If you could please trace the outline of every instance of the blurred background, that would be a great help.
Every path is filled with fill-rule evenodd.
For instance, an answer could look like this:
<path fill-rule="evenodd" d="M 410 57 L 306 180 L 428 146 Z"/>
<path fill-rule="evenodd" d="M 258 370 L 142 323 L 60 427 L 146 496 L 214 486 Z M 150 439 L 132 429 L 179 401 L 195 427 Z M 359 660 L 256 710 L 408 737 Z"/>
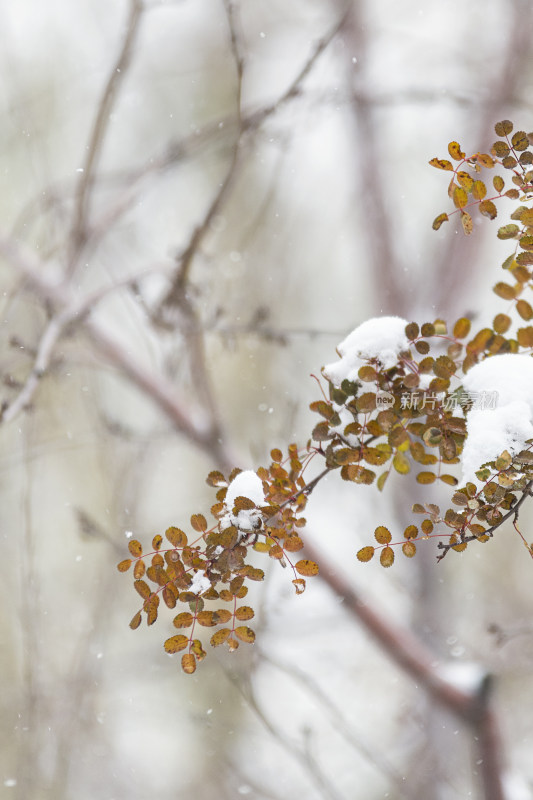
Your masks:
<path fill-rule="evenodd" d="M 127 624 L 140 605 L 129 578 L 115 571 L 131 536 L 147 544 L 170 525 L 188 528 L 190 514 L 208 511 L 215 498 L 204 478 L 212 468 L 252 468 L 268 462 L 270 448 L 307 440 L 316 421 L 307 404 L 321 395 L 314 379 L 346 334 L 366 318 L 390 312 L 420 322 L 469 315 L 481 327 L 502 307 L 491 291 L 509 247 L 496 239 L 496 224 L 481 218 L 468 240 L 452 221 L 434 233 L 430 222 L 448 207 L 446 175 L 427 166 L 455 138 L 469 153 L 491 147 L 494 122 L 511 117 L 517 129 L 532 129 L 532 6 L 528 0 L 401 0 L 291 0 L 128 0 L 0 1 L 0 246 L 2 422 L 0 433 L 0 669 L 0 797 L 21 800 L 145 800 L 262 798 L 450 800 L 481 796 L 471 733 L 442 711 L 386 656 L 320 579 L 310 580 L 304 597 L 295 597 L 289 575 L 273 562 L 255 590 L 257 644 L 231 654 L 213 649 L 192 678 L 161 647 L 172 631 L 172 612 L 132 633 Z M 532 633 L 531 563 L 511 525 L 487 545 L 450 555 L 437 567 L 433 542 L 387 571 L 354 558 L 379 523 L 404 530 L 413 501 L 440 501 L 438 492 L 392 477 L 384 491 L 344 484 L 334 476 L 321 483 L 309 501 L 307 537 L 390 623 L 410 627 L 433 651 L 438 664 L 477 665 L 495 675 L 497 709 L 504 738 L 508 796 L 513 800 L 533 798 Z"/>

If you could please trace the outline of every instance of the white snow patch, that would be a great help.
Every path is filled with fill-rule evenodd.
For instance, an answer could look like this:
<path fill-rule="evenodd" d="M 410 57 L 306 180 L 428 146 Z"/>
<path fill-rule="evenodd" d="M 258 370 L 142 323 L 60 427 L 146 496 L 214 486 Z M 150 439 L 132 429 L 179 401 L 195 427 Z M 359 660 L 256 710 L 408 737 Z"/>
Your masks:
<path fill-rule="evenodd" d="M 253 501 L 257 506 L 265 505 L 265 499 L 263 489 L 262 482 L 256 473 L 251 470 L 247 470 L 238 474 L 231 483 L 228 488 L 225 500 L 227 507 L 231 510 L 237 497 L 241 496 L 246 497 Z"/>
<path fill-rule="evenodd" d="M 467 374 L 463 382 L 464 389 L 475 398 L 483 393 L 497 393 L 496 408 L 473 407 L 467 414 L 467 435 L 462 456 L 463 482 L 476 482 L 475 472 L 486 462 L 493 460 L 506 450 L 512 455 L 523 449 L 527 439 L 533 439 L 533 357 L 521 354 L 505 354 L 490 357 L 473 367 Z"/>
<path fill-rule="evenodd" d="M 262 482 L 256 473 L 249 469 L 238 474 L 230 484 L 225 499 L 225 504 L 228 513 L 221 521 L 222 527 L 236 526 L 241 531 L 247 532 L 256 530 L 261 519 L 261 512 L 256 509 L 240 510 L 237 514 L 233 513 L 234 504 L 237 497 L 245 497 L 249 499 L 259 507 L 266 505 Z"/>
<path fill-rule="evenodd" d="M 472 662 L 458 662 L 456 661 L 443 664 L 437 667 L 437 673 L 441 678 L 454 685 L 458 689 L 470 693 L 474 693 L 480 690 L 482 683 L 486 676 L 486 671 L 478 663 Z"/>
<path fill-rule="evenodd" d="M 211 586 L 211 582 L 207 576 L 199 571 L 198 571 L 193 575 L 193 579 L 189 590 L 193 593 L 199 595 L 203 593 L 208 590 Z"/>
<path fill-rule="evenodd" d="M 341 357 L 340 361 L 327 365 L 323 369 L 323 373 L 337 388 L 344 380 L 355 381 L 358 371 L 365 359 L 377 359 L 385 369 L 389 369 L 396 364 L 399 353 L 409 349 L 409 345 L 405 332 L 406 320 L 395 316 L 369 319 L 357 327 L 338 345 L 337 350 Z"/>
<path fill-rule="evenodd" d="M 516 772 L 509 772 L 503 774 L 503 781 L 505 797 L 509 800 L 532 800 L 533 795 L 532 793 L 531 786 L 524 776 Z"/>

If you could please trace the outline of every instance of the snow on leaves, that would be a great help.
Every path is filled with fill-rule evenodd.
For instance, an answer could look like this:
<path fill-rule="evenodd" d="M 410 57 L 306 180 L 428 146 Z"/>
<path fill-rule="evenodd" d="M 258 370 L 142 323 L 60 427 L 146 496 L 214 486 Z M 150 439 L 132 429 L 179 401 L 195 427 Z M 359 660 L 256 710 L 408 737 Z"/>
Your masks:
<path fill-rule="evenodd" d="M 519 201 L 508 222 L 497 229 L 497 238 L 515 245 L 502 265 L 505 277 L 494 285 L 494 293 L 508 305 L 489 324 L 473 332 L 470 319 L 462 317 L 450 326 L 441 318 L 421 324 L 392 316 L 367 320 L 337 345 L 338 360 L 322 368 L 321 396 L 309 406 L 318 418 L 305 448 L 272 449 L 270 466 L 253 471 L 234 469 L 228 477 L 218 470 L 210 471 L 206 482 L 217 492 L 210 519 L 202 513 L 192 514 L 189 532 L 173 526 L 153 538 L 150 553 L 135 539 L 128 543 L 129 556 L 118 563 L 119 572 L 133 571 L 133 584 L 143 603 L 129 624 L 132 629 L 139 628 L 144 614 L 148 625 L 155 623 L 161 606 L 174 610 L 173 625 L 179 632 L 166 639 L 164 649 L 170 655 L 180 653 L 183 672 L 192 675 L 205 656 L 204 639 L 213 647 L 226 646 L 230 652 L 255 641 L 255 631 L 247 625 L 256 616 L 252 604 L 242 604 L 251 583 L 264 580 L 265 572 L 256 563 L 261 555 L 289 570 L 296 594 L 304 592 L 307 580 L 320 572 L 316 562 L 294 556 L 304 550 L 305 509 L 309 495 L 325 476 L 335 471 L 345 481 L 383 489 L 390 475 L 414 475 L 420 489 L 438 482 L 449 490 L 449 506 L 443 509 L 433 503 L 415 502 L 411 511 L 423 521 L 408 524 L 400 536 L 381 524 L 375 529 L 372 543 L 359 548 L 357 560 L 369 563 L 377 553 L 380 566 L 389 569 L 400 551 L 406 558 L 415 558 L 421 542 L 436 539 L 439 561 L 450 551 L 463 552 L 471 542 L 487 543 L 504 522 L 511 522 L 532 558 L 533 550 L 518 527 L 520 507 L 533 493 L 533 305 L 524 295 L 533 288 L 533 135 L 518 130 L 506 119 L 494 126 L 498 139 L 489 152 L 467 156 L 457 141 L 448 145 L 449 159 L 432 158 L 430 165 L 452 174 L 447 193 L 456 210 L 436 216 L 432 227 L 437 230 L 456 213 L 466 235 L 473 231 L 472 208 L 492 220 L 497 216 L 496 202 L 503 197 Z M 506 177 L 495 173 L 490 183 L 482 179 L 484 170 L 507 169 Z M 309 478 L 307 469 L 317 458 L 323 468 Z"/>
<path fill-rule="evenodd" d="M 129 624 L 133 630 L 141 625 L 143 611 L 149 625 L 156 621 L 161 600 L 167 608 L 186 607 L 174 616 L 173 626 L 183 632 L 170 637 L 164 643 L 164 650 L 171 655 L 186 650 L 180 662 L 185 674 L 194 674 L 197 665 L 206 655 L 200 636 L 202 629 L 223 626 L 210 636 L 209 643 L 214 647 L 226 644 L 231 653 L 243 642 L 253 644 L 256 632 L 246 624 L 256 616 L 253 607 L 239 603 L 248 593 L 247 583 L 264 580 L 264 571 L 249 561 L 253 553 L 264 554 L 292 571 L 295 591 L 299 595 L 305 590 L 306 578 L 318 575 L 318 564 L 307 559 L 294 560 L 293 554 L 301 551 L 305 545 L 299 531 L 305 526 L 304 510 L 309 490 L 302 476 L 303 469 L 314 454 L 306 451 L 303 462 L 295 445 L 290 445 L 286 457 L 279 448 L 272 451 L 272 462 L 269 468 L 260 468 L 258 472 L 234 470 L 227 479 L 218 470 L 208 474 L 207 483 L 217 490 L 215 503 L 211 508 L 212 524 L 203 513 L 193 514 L 189 522 L 192 531 L 189 535 L 178 527 L 169 527 L 164 534 L 171 547 L 163 547 L 163 537 L 156 535 L 152 542 L 152 552 L 144 553 L 140 542 L 133 540 L 128 544 L 131 557 L 118 563 L 119 572 L 127 572 L 133 564 L 134 587 L 144 602 Z"/>

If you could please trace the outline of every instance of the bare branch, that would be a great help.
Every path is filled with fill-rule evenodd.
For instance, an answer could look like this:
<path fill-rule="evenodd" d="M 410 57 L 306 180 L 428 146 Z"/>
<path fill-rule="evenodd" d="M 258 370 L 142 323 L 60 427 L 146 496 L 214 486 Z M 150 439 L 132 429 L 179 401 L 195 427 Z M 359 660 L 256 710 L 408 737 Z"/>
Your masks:
<path fill-rule="evenodd" d="M 76 193 L 74 213 L 70 237 L 70 252 L 69 274 L 74 269 L 77 255 L 86 240 L 90 199 L 95 182 L 98 164 L 109 125 L 112 108 L 129 67 L 143 9 L 141 0 L 130 0 L 130 5 L 126 33 L 118 56 L 111 69 L 98 106 L 86 149 L 86 155 Z"/>
<path fill-rule="evenodd" d="M 341 708 L 329 698 L 312 676 L 303 670 L 291 664 L 284 663 L 273 657 L 263 649 L 260 649 L 260 658 L 291 677 L 306 688 L 315 701 L 317 700 L 325 710 L 330 718 L 335 728 L 353 748 L 378 769 L 393 785 L 399 797 L 408 797 L 402 782 L 402 777 L 381 752 L 379 746 L 372 750 L 366 743 L 362 737 L 357 734 L 347 720 Z"/>
<path fill-rule="evenodd" d="M 209 453 L 217 462 L 226 467 L 233 465 L 233 459 L 229 458 L 228 450 L 222 438 L 220 429 L 209 418 L 205 413 L 193 415 L 189 409 L 189 405 L 178 396 L 177 388 L 160 375 L 154 373 L 141 364 L 136 354 L 129 352 L 122 346 L 95 321 L 86 316 L 77 320 L 98 352 L 154 401 L 182 434 L 201 449 Z M 63 287 L 53 284 L 43 277 L 43 265 L 29 253 L 16 246 L 12 241 L 0 238 L 0 254 L 24 276 L 33 291 L 51 303 L 57 315 L 69 308 L 72 315 L 76 306 L 69 294 Z"/>
<path fill-rule="evenodd" d="M 502 781 L 502 747 L 496 718 L 491 702 L 492 682 L 488 673 L 472 691 L 467 691 L 454 684 L 438 671 L 435 655 L 410 631 L 399 623 L 392 624 L 371 605 L 360 596 L 349 581 L 325 559 L 323 553 L 306 542 L 306 555 L 320 565 L 320 576 L 334 593 L 343 600 L 343 605 L 381 646 L 396 665 L 414 679 L 417 685 L 422 686 L 432 699 L 475 730 L 480 754 L 480 770 L 485 791 L 484 800 L 505 800 Z"/>

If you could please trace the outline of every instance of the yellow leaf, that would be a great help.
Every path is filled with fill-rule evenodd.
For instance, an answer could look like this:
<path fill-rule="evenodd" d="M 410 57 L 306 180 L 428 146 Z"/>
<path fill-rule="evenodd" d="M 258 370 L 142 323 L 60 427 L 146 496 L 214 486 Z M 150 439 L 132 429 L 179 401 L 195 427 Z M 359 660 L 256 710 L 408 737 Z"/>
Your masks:
<path fill-rule="evenodd" d="M 376 540 L 379 544 L 389 544 L 392 538 L 390 531 L 386 527 L 382 526 L 379 526 L 375 529 L 374 536 Z"/>
<path fill-rule="evenodd" d="M 383 472 L 385 473 L 380 474 L 377 480 L 377 487 L 379 491 L 382 491 L 389 474 L 388 472 Z"/>
<path fill-rule="evenodd" d="M 182 655 L 181 664 L 183 671 L 187 674 L 191 674 L 195 672 L 196 668 L 196 661 L 195 656 L 191 653 Z"/>
<path fill-rule="evenodd" d="M 139 610 L 134 616 L 130 622 L 129 627 L 134 630 L 134 629 L 138 628 L 141 622 L 141 613 Z"/>
<path fill-rule="evenodd" d="M 362 548 L 357 552 L 357 559 L 362 562 L 368 562 L 373 558 L 375 550 L 374 546 L 366 546 Z"/>
<path fill-rule="evenodd" d="M 429 161 L 430 165 L 443 170 L 449 171 L 453 171 L 453 166 L 451 162 L 447 160 L 443 159 L 434 158 Z"/>
<path fill-rule="evenodd" d="M 486 186 L 484 182 L 480 180 L 476 180 L 473 184 L 472 189 L 472 194 L 475 199 L 481 200 L 485 197 L 486 193 Z"/>
<path fill-rule="evenodd" d="M 310 577 L 318 574 L 319 568 L 317 564 L 313 561 L 307 559 L 303 559 L 295 563 L 294 567 L 297 572 L 301 575 L 306 577 Z"/>
<path fill-rule="evenodd" d="M 193 617 L 191 613 L 187 612 L 182 612 L 175 617 L 173 621 L 174 626 L 179 629 L 180 628 L 185 628 L 190 626 L 193 621 Z"/>
<path fill-rule="evenodd" d="M 469 334 L 471 326 L 470 320 L 462 316 L 455 324 L 453 330 L 453 336 L 458 339 L 465 338 Z"/>
<path fill-rule="evenodd" d="M 167 653 L 172 654 L 184 649 L 188 645 L 189 639 L 185 635 L 178 634 L 166 640 L 164 644 L 164 648 Z"/>
<path fill-rule="evenodd" d="M 401 474 L 408 474 L 410 470 L 410 465 L 409 461 L 405 455 L 401 452 L 397 452 L 394 456 L 393 461 L 393 465 L 396 471 Z"/>
<path fill-rule="evenodd" d="M 255 632 L 250 627 L 244 626 L 237 626 L 234 631 L 235 635 L 242 641 L 249 643 L 253 643 L 255 640 Z"/>
<path fill-rule="evenodd" d="M 466 206 L 468 202 L 468 196 L 466 190 L 459 186 L 455 186 L 453 193 L 453 199 L 454 205 L 458 208 L 462 208 Z"/>
<path fill-rule="evenodd" d="M 235 616 L 238 620 L 242 621 L 246 621 L 254 617 L 254 611 L 252 607 L 246 606 L 242 606 L 237 608 L 235 612 Z"/>
<path fill-rule="evenodd" d="M 457 180 L 460 185 L 468 192 L 471 190 L 474 183 L 474 179 L 472 177 L 468 172 L 464 171 L 459 171 L 457 174 Z"/>
<path fill-rule="evenodd" d="M 128 571 L 130 567 L 132 562 L 131 559 L 126 559 L 122 561 L 117 565 L 117 567 L 118 571 L 123 573 L 124 572 Z"/>
<path fill-rule="evenodd" d="M 494 167 L 494 162 L 493 158 L 489 155 L 484 153 L 477 153 L 475 157 L 479 164 L 487 168 L 491 168 Z"/>
<path fill-rule="evenodd" d="M 210 640 L 210 642 L 213 647 L 217 647 L 227 641 L 232 631 L 228 628 L 223 628 L 214 633 Z"/>
<path fill-rule="evenodd" d="M 427 471 L 422 471 L 417 475 L 416 479 L 418 483 L 425 484 L 423 485 L 432 483 L 437 479 L 434 473 Z"/>
<path fill-rule="evenodd" d="M 458 142 L 453 141 L 448 144 L 448 151 L 450 156 L 455 160 L 461 160 L 465 158 L 465 154 L 462 150 Z"/>
<path fill-rule="evenodd" d="M 142 580 L 136 580 L 133 585 L 136 590 L 144 600 L 151 596 L 151 591 L 147 583 Z"/>
<path fill-rule="evenodd" d="M 393 550 L 389 547 L 385 547 L 381 552 L 380 557 L 380 562 L 382 566 L 387 568 L 391 566 L 394 562 L 395 555 Z"/>
<path fill-rule="evenodd" d="M 136 540 L 132 540 L 128 543 L 128 547 L 130 554 L 136 558 L 141 556 L 143 551 L 142 550 L 142 546 L 140 542 Z"/>
<path fill-rule="evenodd" d="M 432 224 L 432 228 L 435 230 L 438 230 L 444 222 L 449 220 L 448 214 L 444 213 L 439 214 L 434 220 Z"/>
<path fill-rule="evenodd" d="M 404 538 L 408 540 L 415 539 L 418 535 L 418 530 L 416 526 L 414 525 L 411 525 L 407 526 L 404 532 Z"/>
<path fill-rule="evenodd" d="M 133 572 L 135 579 L 140 580 L 144 575 L 146 570 L 144 562 L 141 558 L 135 564 Z"/>

